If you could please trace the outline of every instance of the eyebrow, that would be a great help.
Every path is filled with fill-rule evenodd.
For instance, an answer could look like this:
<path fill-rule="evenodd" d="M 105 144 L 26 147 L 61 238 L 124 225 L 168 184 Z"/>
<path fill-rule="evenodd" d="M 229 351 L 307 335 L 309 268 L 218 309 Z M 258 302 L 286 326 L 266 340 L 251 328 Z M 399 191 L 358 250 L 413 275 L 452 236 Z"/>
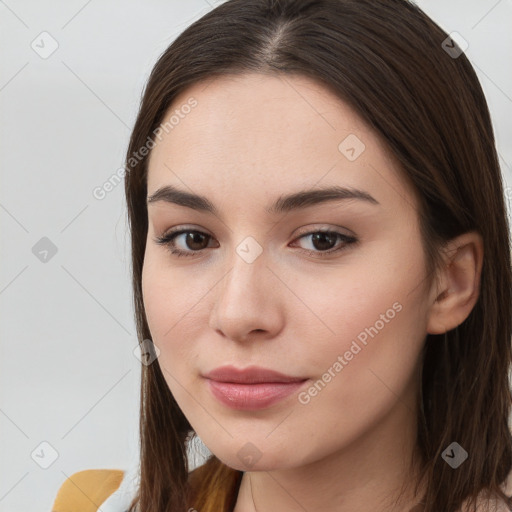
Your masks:
<path fill-rule="evenodd" d="M 270 214 L 278 214 L 292 211 L 327 202 L 354 199 L 362 200 L 371 204 L 376 205 L 380 204 L 375 198 L 368 193 L 359 189 L 336 186 L 331 186 L 323 189 L 305 190 L 296 192 L 286 195 L 279 196 L 273 204 L 265 209 Z M 219 212 L 212 202 L 204 196 L 192 193 L 182 190 L 170 185 L 166 185 L 159 188 L 150 196 L 146 199 L 148 204 L 162 201 L 205 212 L 218 216 Z"/>

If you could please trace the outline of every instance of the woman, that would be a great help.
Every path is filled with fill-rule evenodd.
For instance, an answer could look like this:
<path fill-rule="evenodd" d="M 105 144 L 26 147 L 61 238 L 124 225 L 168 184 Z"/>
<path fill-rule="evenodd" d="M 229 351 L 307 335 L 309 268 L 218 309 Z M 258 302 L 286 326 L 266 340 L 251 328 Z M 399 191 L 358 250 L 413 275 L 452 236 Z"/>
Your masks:
<path fill-rule="evenodd" d="M 140 484 L 129 509 L 147 512 L 317 510 L 440 511 L 509 510 L 512 505 L 507 479 L 512 467 L 509 371 L 512 357 L 510 242 L 502 182 L 489 112 L 475 72 L 456 42 L 413 4 L 403 0 L 229 0 L 188 27 L 161 56 L 149 77 L 126 155 L 126 192 L 132 240 L 134 298 L 139 337 L 146 359 L 142 367 Z M 197 434 L 213 454 L 204 465 L 189 473 L 186 444 Z"/>

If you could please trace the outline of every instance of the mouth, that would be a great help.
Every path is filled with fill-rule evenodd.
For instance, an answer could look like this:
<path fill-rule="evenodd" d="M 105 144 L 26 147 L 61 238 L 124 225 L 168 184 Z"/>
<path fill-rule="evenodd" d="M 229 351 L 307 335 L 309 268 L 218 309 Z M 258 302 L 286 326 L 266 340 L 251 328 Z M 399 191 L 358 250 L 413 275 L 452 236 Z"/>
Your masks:
<path fill-rule="evenodd" d="M 254 366 L 241 370 L 231 366 L 224 366 L 216 369 L 203 376 L 206 380 L 209 388 L 214 397 L 224 405 L 237 410 L 257 410 L 266 408 L 282 400 L 301 388 L 310 379 L 303 377 L 296 377 L 283 374 L 274 370 Z"/>
<path fill-rule="evenodd" d="M 246 384 L 275 383 L 292 383 L 306 380 L 306 377 L 299 377 L 287 375 L 272 369 L 256 366 L 251 366 L 244 369 L 239 369 L 231 365 L 216 368 L 203 376 L 214 381 L 223 382 Z"/>

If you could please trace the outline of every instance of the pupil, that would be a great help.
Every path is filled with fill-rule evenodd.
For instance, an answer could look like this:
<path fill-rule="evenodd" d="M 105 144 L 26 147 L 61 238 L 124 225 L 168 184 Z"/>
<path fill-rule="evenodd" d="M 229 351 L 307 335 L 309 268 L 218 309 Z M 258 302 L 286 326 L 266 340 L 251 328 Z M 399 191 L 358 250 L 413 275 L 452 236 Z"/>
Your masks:
<path fill-rule="evenodd" d="M 201 238 L 206 238 L 203 234 L 195 232 L 193 232 L 187 234 L 187 238 L 186 242 L 189 247 L 189 248 L 199 250 L 203 248 L 204 247 L 193 247 L 194 242 L 195 243 L 199 243 L 197 244 L 201 245 Z"/>
<path fill-rule="evenodd" d="M 335 240 L 335 237 L 331 236 L 329 233 L 325 233 L 321 232 L 322 233 L 317 233 L 313 235 L 313 244 L 317 250 L 326 250 L 332 248 L 332 245 Z M 328 240 L 326 246 L 325 242 L 326 238 Z"/>

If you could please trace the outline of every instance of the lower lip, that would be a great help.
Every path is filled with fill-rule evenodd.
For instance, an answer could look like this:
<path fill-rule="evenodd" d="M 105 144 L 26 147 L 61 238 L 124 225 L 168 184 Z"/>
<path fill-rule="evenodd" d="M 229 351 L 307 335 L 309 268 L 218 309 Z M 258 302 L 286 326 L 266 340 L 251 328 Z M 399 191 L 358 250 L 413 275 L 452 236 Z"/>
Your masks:
<path fill-rule="evenodd" d="M 303 386 L 307 379 L 303 381 L 284 383 L 269 383 L 247 384 L 220 382 L 207 379 L 211 390 L 214 396 L 222 403 L 234 409 L 243 410 L 253 410 L 264 409 L 285 398 L 296 391 Z"/>

